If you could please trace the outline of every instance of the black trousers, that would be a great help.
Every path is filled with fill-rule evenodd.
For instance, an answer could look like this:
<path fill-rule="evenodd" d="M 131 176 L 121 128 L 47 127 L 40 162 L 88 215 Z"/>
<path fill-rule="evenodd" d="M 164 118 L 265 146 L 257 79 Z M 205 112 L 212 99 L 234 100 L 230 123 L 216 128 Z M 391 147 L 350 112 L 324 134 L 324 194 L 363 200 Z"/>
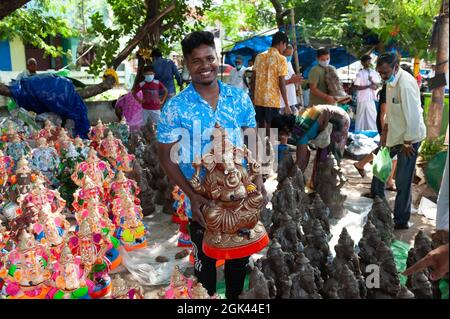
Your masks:
<path fill-rule="evenodd" d="M 209 295 L 216 293 L 216 260 L 209 257 L 204 254 L 202 249 L 202 245 L 205 229 L 199 224 L 191 220 L 190 219 L 189 229 L 192 242 L 195 262 L 194 267 L 194 273 L 198 280 L 208 292 Z M 249 260 L 249 256 L 244 258 L 228 260 L 225 261 L 225 267 L 226 299 L 238 299 L 239 294 L 243 291 L 246 272 L 246 266 Z"/>

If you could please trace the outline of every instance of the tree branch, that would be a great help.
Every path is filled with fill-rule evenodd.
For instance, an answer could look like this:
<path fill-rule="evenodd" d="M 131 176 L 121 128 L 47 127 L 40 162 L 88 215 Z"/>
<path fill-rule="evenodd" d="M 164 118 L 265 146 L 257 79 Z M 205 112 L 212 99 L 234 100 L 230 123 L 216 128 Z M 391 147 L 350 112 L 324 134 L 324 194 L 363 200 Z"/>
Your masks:
<path fill-rule="evenodd" d="M 129 55 L 139 43 L 147 34 L 152 27 L 156 24 L 165 16 L 175 9 L 175 4 L 174 2 L 169 6 L 167 7 L 159 14 L 153 19 L 148 21 L 142 26 L 133 39 L 130 40 L 127 45 L 117 56 L 112 62 L 111 67 L 115 69 L 120 65 L 122 61 L 126 59 Z M 86 99 L 102 93 L 110 89 L 114 86 L 114 80 L 112 77 L 108 77 L 100 83 L 95 85 L 89 86 L 78 91 L 79 95 L 84 99 Z"/>
<path fill-rule="evenodd" d="M 0 20 L 1 20 L 25 4 L 31 1 L 32 0 L 1 0 L 0 3 Z"/>
<path fill-rule="evenodd" d="M 283 17 L 283 7 L 279 0 L 270 0 L 276 12 L 276 18 L 277 26 L 279 27 L 283 25 L 284 24 Z"/>
<path fill-rule="evenodd" d="M 129 41 L 127 45 L 122 51 L 114 60 L 112 64 L 112 68 L 116 69 L 120 64 L 133 50 L 137 46 L 141 40 L 147 33 L 152 26 L 154 25 L 161 19 L 175 9 L 175 3 L 173 3 L 164 9 L 154 20 L 150 20 L 146 22 L 133 39 Z"/>
<path fill-rule="evenodd" d="M 177 23 L 175 20 L 171 22 L 166 24 L 161 27 L 161 33 L 162 33 L 174 27 Z"/>

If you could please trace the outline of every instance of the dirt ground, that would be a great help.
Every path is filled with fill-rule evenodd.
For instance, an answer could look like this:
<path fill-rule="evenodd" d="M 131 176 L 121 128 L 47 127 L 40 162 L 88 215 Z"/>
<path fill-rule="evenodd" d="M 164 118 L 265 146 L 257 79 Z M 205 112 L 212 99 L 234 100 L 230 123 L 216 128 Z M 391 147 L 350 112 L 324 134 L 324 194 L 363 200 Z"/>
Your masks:
<path fill-rule="evenodd" d="M 329 244 L 331 250 L 334 254 L 334 247 L 341 231 L 346 226 L 356 245 L 362 234 L 362 230 L 365 223 L 365 218 L 371 205 L 371 200 L 360 195 L 369 191 L 372 176 L 370 164 L 366 166 L 367 173 L 367 177 L 361 178 L 359 174 L 353 166 L 354 160 L 344 159 L 341 164 L 342 171 L 347 179 L 347 183 L 341 191 L 349 197 L 345 204 L 350 207 L 355 206 L 361 210 L 350 212 L 339 221 L 331 221 L 333 237 Z M 155 247 L 171 241 L 176 247 L 176 238 L 178 231 L 178 225 L 171 223 L 170 214 L 159 212 L 154 215 L 146 217 L 144 220 L 147 225 L 149 232 L 149 246 Z M 431 235 L 435 224 L 435 220 L 430 220 L 423 216 L 416 213 L 411 215 L 411 229 L 395 231 L 395 238 L 413 245 L 414 237 L 421 228 L 426 234 Z M 418 204 L 421 196 L 425 196 L 431 199 L 435 199 L 436 194 L 425 185 L 418 186 L 413 184 L 413 202 Z M 155 286 L 144 286 L 145 298 L 158 298 L 157 292 L 166 285 L 157 285 Z M 276 187 L 276 176 L 272 176 L 266 182 L 266 186 L 270 198 Z M 181 262 L 185 269 L 185 274 L 193 274 L 193 268 L 186 257 Z M 135 281 L 133 277 L 124 267 L 118 270 L 121 276 L 131 282 Z M 391 207 L 393 209 L 396 193 L 391 191 L 387 191 L 386 196 Z M 310 174 L 312 164 L 305 173 L 307 178 Z M 264 251 L 252 258 L 260 258 L 266 251 Z M 218 278 L 223 277 L 223 273 L 220 269 L 218 272 Z M 173 260 L 173 251 L 166 256 Z M 160 254 L 164 255 L 163 250 Z"/>

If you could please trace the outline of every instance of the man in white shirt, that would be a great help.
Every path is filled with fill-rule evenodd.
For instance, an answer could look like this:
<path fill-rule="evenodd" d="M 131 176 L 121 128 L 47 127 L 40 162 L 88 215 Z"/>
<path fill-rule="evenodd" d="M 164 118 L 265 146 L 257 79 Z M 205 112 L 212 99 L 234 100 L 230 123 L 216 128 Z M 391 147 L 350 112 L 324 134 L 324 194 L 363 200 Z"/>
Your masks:
<path fill-rule="evenodd" d="M 426 129 L 422 115 L 423 111 L 421 107 L 419 87 L 416 80 L 412 75 L 400 68 L 398 56 L 394 53 L 385 53 L 380 56 L 377 61 L 377 69 L 382 79 L 387 83 L 387 92 L 386 96 L 387 110 L 385 122 L 382 133 L 381 140 L 381 145 L 389 148 L 391 157 L 398 156 L 396 179 L 397 196 L 395 202 L 394 215 L 395 229 L 409 229 L 408 223 L 410 218 L 412 198 L 411 189 L 415 168 L 418 150 L 422 141 L 426 136 Z M 385 187 L 384 183 L 375 177 L 372 179 L 371 191 L 374 196 L 385 197 L 384 191 Z"/>
<path fill-rule="evenodd" d="M 370 55 L 365 55 L 361 57 L 361 63 L 364 67 L 359 72 L 354 83 L 354 87 L 357 91 L 357 106 L 355 124 L 355 131 L 376 131 L 377 127 L 376 123 L 377 113 L 375 101 L 376 101 L 376 90 L 381 82 L 381 79 L 376 71 L 371 69 L 371 59 Z"/>
<path fill-rule="evenodd" d="M 288 44 L 283 54 L 286 58 L 288 63 L 288 74 L 285 78 L 286 88 L 288 101 L 291 111 L 295 114 L 298 110 L 298 103 L 295 83 L 301 83 L 301 78 L 295 72 L 292 65 L 292 56 L 294 51 L 292 45 Z M 280 102 L 281 100 L 280 109 L 280 113 L 283 115 L 285 104 L 280 94 Z"/>
<path fill-rule="evenodd" d="M 236 67 L 231 70 L 230 75 L 230 79 L 229 84 L 234 87 L 242 89 L 246 92 L 248 92 L 248 87 L 246 83 L 245 82 L 245 75 L 246 69 L 243 65 L 243 61 L 241 57 L 239 56 L 238 56 L 235 63 Z"/>

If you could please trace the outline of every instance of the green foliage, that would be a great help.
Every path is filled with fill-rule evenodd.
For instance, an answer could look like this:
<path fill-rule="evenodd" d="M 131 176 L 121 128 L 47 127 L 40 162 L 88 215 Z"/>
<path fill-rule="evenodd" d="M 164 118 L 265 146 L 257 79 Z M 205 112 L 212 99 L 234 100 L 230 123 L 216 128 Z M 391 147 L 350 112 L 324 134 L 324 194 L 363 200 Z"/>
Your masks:
<path fill-rule="evenodd" d="M 244 37 L 262 31 L 275 25 L 275 12 L 269 1 L 259 1 L 255 0 L 251 1 L 235 0 L 226 0 L 220 5 L 216 5 L 206 12 L 206 21 L 209 26 L 216 26 L 216 22 L 220 22 L 224 28 L 226 41 L 236 41 L 240 40 Z"/>
<path fill-rule="evenodd" d="M 31 2 L 29 6 L 25 8 L 20 8 L 7 17 L 0 21 L 0 38 L 10 40 L 16 37 L 20 38 L 23 42 L 45 50 L 46 53 L 54 57 L 62 55 L 63 53 L 62 47 L 56 47 L 45 42 L 50 37 L 54 37 L 58 35 L 65 37 L 71 37 L 77 35 L 77 31 L 71 27 L 67 19 L 55 16 L 52 12 L 55 8 L 53 4 L 48 0 L 41 0 L 39 1 Z M 62 13 L 66 9 L 63 5 L 58 10 Z"/>
<path fill-rule="evenodd" d="M 379 39 L 378 47 L 382 49 L 386 45 L 395 43 L 399 48 L 410 52 L 411 56 L 430 57 L 427 48 L 434 16 L 438 15 L 441 0 L 335 0 L 331 1 L 325 0 L 279 0 L 284 8 L 295 8 L 296 21 L 303 28 L 302 33 L 305 38 L 326 39 L 331 39 L 334 43 L 342 45 L 354 54 L 359 55 L 373 49 L 375 45 L 367 45 L 364 40 L 369 36 Z M 374 17 L 373 10 L 368 9 L 373 5 L 379 8 L 379 15 Z M 380 23 L 375 27 L 370 24 L 371 18 L 379 19 Z"/>
<path fill-rule="evenodd" d="M 99 74 L 106 66 L 110 66 L 115 57 L 119 52 L 120 48 L 124 45 L 124 39 L 130 39 L 134 37 L 140 28 L 147 20 L 147 16 L 152 17 L 158 15 L 146 7 L 144 0 L 107 0 L 108 5 L 113 13 L 112 22 L 108 25 L 103 13 L 98 12 L 91 16 L 91 26 L 88 31 L 88 36 L 96 42 L 96 58 L 90 66 L 90 72 L 94 74 Z M 144 48 L 150 48 L 153 46 L 159 46 L 163 53 L 167 53 L 181 40 L 183 36 L 194 30 L 199 29 L 203 26 L 202 20 L 195 18 L 203 16 L 204 10 L 210 6 L 211 0 L 202 1 L 202 7 L 189 8 L 187 0 L 177 0 L 175 9 L 165 17 L 157 27 L 151 30 L 148 35 L 141 43 L 139 47 Z M 171 4 L 172 0 L 161 0 L 159 5 L 158 12 L 160 12 Z M 146 2 L 153 2 L 148 0 Z"/>
<path fill-rule="evenodd" d="M 419 150 L 419 155 L 427 162 L 433 158 L 436 154 L 446 149 L 446 147 L 444 144 L 445 136 L 443 135 L 435 139 L 423 141 Z"/>

